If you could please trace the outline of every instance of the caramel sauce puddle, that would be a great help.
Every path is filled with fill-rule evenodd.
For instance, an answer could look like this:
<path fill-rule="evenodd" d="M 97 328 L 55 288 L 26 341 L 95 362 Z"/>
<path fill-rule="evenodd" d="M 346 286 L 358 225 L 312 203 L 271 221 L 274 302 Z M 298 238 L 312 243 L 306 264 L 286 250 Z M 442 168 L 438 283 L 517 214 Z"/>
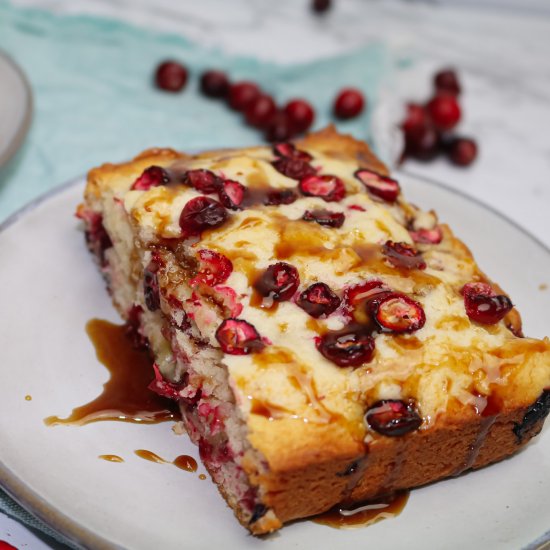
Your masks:
<path fill-rule="evenodd" d="M 136 349 L 127 335 L 127 325 L 117 325 L 104 320 L 92 319 L 86 325 L 86 331 L 95 348 L 98 360 L 109 370 L 110 377 L 103 387 L 103 392 L 91 402 L 75 408 L 67 418 L 51 416 L 44 420 L 46 425 L 84 425 L 92 422 L 110 420 L 146 424 L 150 424 L 177 419 L 177 409 L 172 402 L 157 395 L 147 388 L 153 378 L 152 359 L 146 350 Z"/>

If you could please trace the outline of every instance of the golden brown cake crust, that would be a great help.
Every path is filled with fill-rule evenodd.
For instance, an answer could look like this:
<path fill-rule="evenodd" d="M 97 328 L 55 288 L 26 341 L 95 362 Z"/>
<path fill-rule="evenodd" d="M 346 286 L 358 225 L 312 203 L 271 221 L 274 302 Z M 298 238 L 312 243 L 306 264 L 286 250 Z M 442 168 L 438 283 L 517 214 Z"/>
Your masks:
<path fill-rule="evenodd" d="M 284 522 L 321 513 L 341 502 L 359 502 L 396 491 L 423 485 L 498 461 L 516 452 L 542 429 L 543 415 L 518 432 L 527 414 L 544 389 L 550 367 L 550 344 L 548 340 L 540 341 L 517 338 L 510 335 L 510 340 L 497 354 L 507 378 L 505 386 L 492 385 L 489 403 L 483 414 L 477 414 L 474 406 L 450 400 L 446 411 L 433 418 L 429 426 L 400 437 L 387 437 L 368 432 L 365 440 L 365 425 L 351 425 L 344 415 L 333 415 L 326 423 L 306 422 L 300 417 L 270 419 L 257 414 L 248 414 L 246 419 L 250 446 L 262 457 L 266 464 L 259 464 L 257 456 L 245 456 L 242 465 L 254 487 L 258 487 L 262 501 L 270 510 L 262 517 L 250 525 L 249 517 L 233 505 L 240 522 L 255 534 L 267 533 L 280 527 Z M 151 149 L 138 156 L 133 162 L 117 165 L 107 164 L 90 171 L 85 198 L 90 206 L 101 196 L 104 186 L 117 185 L 115 180 L 134 179 L 150 165 L 168 166 L 175 161 L 182 162 L 215 159 L 227 151 L 222 150 L 189 156 L 167 149 Z M 306 137 L 297 143 L 296 147 L 317 152 L 330 159 L 346 162 L 387 175 L 389 171 L 374 155 L 366 144 L 338 133 L 331 127 Z M 476 281 L 490 281 L 477 266 L 468 247 L 457 238 L 448 226 L 439 224 L 444 236 L 443 252 L 471 266 Z M 521 335 L 521 318 L 514 308 L 504 320 L 515 336 Z M 411 207 L 400 197 L 397 202 L 406 211 Z M 219 485 L 221 492 L 231 505 L 231 496 Z M 496 292 L 503 292 L 497 284 L 491 283 Z M 240 150 L 244 155 L 259 148 Z"/>

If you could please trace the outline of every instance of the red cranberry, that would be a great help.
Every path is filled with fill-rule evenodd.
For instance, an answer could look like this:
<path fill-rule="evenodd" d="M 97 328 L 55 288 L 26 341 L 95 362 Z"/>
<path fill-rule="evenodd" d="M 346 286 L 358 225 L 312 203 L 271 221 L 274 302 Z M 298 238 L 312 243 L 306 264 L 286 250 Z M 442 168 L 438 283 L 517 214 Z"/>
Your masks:
<path fill-rule="evenodd" d="M 423 125 L 415 128 L 405 134 L 405 153 L 418 160 L 425 161 L 433 160 L 440 153 L 440 137 L 436 129 L 429 125 Z"/>
<path fill-rule="evenodd" d="M 261 337 L 253 325 L 241 319 L 230 318 L 223 321 L 217 330 L 215 335 L 224 353 L 235 355 L 246 355 L 261 350 L 264 346 Z"/>
<path fill-rule="evenodd" d="M 449 143 L 447 153 L 448 157 L 452 163 L 458 166 L 468 166 L 473 163 L 477 156 L 478 150 L 476 142 L 474 140 L 467 138 L 455 138 Z"/>
<path fill-rule="evenodd" d="M 407 106 L 407 112 L 406 117 L 401 127 L 407 133 L 412 131 L 420 127 L 426 126 L 428 123 L 428 118 L 424 107 L 418 104 L 408 103 Z"/>
<path fill-rule="evenodd" d="M 396 180 L 373 171 L 365 169 L 359 169 L 354 174 L 356 178 L 364 184 L 368 191 L 371 194 L 381 198 L 386 201 L 391 203 L 396 201 L 400 192 L 400 188 L 399 184 Z"/>
<path fill-rule="evenodd" d="M 470 319 L 478 323 L 490 325 L 498 323 L 513 307 L 511 300 L 506 295 L 497 295 L 489 284 L 483 283 L 467 283 L 462 290 L 466 312 Z"/>
<path fill-rule="evenodd" d="M 160 296 L 158 279 L 157 274 L 159 267 L 158 263 L 152 260 L 144 270 L 144 292 L 145 304 L 150 311 L 155 311 L 159 309 L 160 305 Z"/>
<path fill-rule="evenodd" d="M 325 283 L 314 283 L 301 293 L 296 303 L 300 307 L 312 317 L 317 318 L 330 315 L 339 307 L 341 300 Z"/>
<path fill-rule="evenodd" d="M 267 95 L 260 95 L 248 104 L 245 111 L 245 117 L 248 124 L 254 127 L 261 129 L 266 128 L 273 119 L 277 111 L 276 105 L 273 99 Z"/>
<path fill-rule="evenodd" d="M 269 205 L 273 205 L 290 204 L 296 201 L 298 197 L 294 191 L 290 189 L 275 189 L 268 192 L 264 200 L 264 204 Z"/>
<path fill-rule="evenodd" d="M 329 332 L 317 339 L 316 346 L 319 352 L 330 361 L 341 367 L 357 367 L 372 360 L 374 353 L 375 343 L 373 338 L 365 328 L 357 328 L 346 328 L 341 331 L 335 332 Z"/>
<path fill-rule="evenodd" d="M 363 95 L 359 90 L 352 88 L 346 88 L 341 90 L 336 98 L 334 105 L 334 113 L 337 118 L 344 119 L 348 119 L 353 118 L 360 114 L 363 111 L 365 103 Z"/>
<path fill-rule="evenodd" d="M 278 143 L 273 147 L 273 151 L 276 156 L 289 158 L 299 160 L 306 162 L 310 162 L 314 158 L 308 152 L 301 150 L 297 149 L 292 143 L 288 142 Z"/>
<path fill-rule="evenodd" d="M 182 179 L 182 183 L 190 186 L 202 193 L 213 193 L 217 192 L 223 182 L 217 175 L 210 171 L 205 169 L 197 169 L 195 170 L 191 170 L 184 173 Z"/>
<path fill-rule="evenodd" d="M 371 429 L 385 436 L 394 437 L 402 436 L 418 429 L 422 423 L 422 419 L 416 409 L 414 401 L 410 400 L 406 402 L 398 400 L 380 400 L 372 405 L 365 414 L 365 418 L 367 423 Z"/>
<path fill-rule="evenodd" d="M 323 14 L 327 12 L 331 7 L 332 3 L 331 0 L 311 0 L 311 8 L 313 12 L 319 14 Z"/>
<path fill-rule="evenodd" d="M 105 251 L 113 246 L 112 241 L 103 224 L 103 219 L 102 215 L 94 212 L 86 212 L 84 215 L 78 214 L 76 215 L 85 220 L 86 223 L 85 238 L 92 253 L 97 256 L 102 266 L 106 266 Z"/>
<path fill-rule="evenodd" d="M 197 275 L 191 280 L 192 284 L 198 283 L 202 283 L 212 287 L 225 282 L 230 275 L 233 269 L 232 263 L 228 258 L 221 254 L 211 250 L 203 249 L 198 251 L 199 270 Z"/>
<path fill-rule="evenodd" d="M 228 99 L 230 107 L 235 110 L 244 112 L 249 105 L 258 97 L 260 96 L 261 92 L 259 88 L 255 83 L 247 81 L 241 81 L 230 86 Z"/>
<path fill-rule="evenodd" d="M 305 221 L 313 221 L 323 226 L 338 228 L 342 226 L 345 220 L 345 214 L 338 212 L 332 212 L 327 210 L 323 210 L 319 210 L 309 211 L 309 210 L 305 212 L 302 219 Z"/>
<path fill-rule="evenodd" d="M 132 190 L 147 190 L 153 187 L 167 184 L 170 180 L 168 173 L 162 168 L 158 166 L 151 166 L 145 170 L 137 179 L 131 187 Z"/>
<path fill-rule="evenodd" d="M 438 225 L 432 229 L 427 229 L 411 230 L 410 233 L 411 237 L 415 243 L 428 244 L 439 244 L 443 238 L 443 234 L 441 229 Z"/>
<path fill-rule="evenodd" d="M 295 131 L 288 116 L 283 112 L 277 112 L 272 119 L 266 128 L 264 138 L 265 136 L 266 141 L 273 143 L 284 142 L 291 138 L 295 135 Z"/>
<path fill-rule="evenodd" d="M 157 364 L 153 362 L 154 378 L 147 388 L 160 396 L 178 401 L 181 397 L 179 392 L 184 388 L 183 384 L 175 384 L 167 380 L 163 377 Z"/>
<path fill-rule="evenodd" d="M 413 269 L 414 268 L 422 270 L 426 268 L 426 264 L 422 257 L 421 253 L 412 246 L 403 242 L 394 242 L 390 240 L 385 243 L 382 248 L 383 253 L 394 267 L 409 269 Z"/>
<path fill-rule="evenodd" d="M 455 71 L 451 69 L 445 69 L 436 73 L 434 77 L 434 85 L 437 92 L 443 92 L 454 95 L 456 96 L 460 94 L 461 90 L 460 84 L 457 75 Z"/>
<path fill-rule="evenodd" d="M 212 229 L 218 227 L 224 223 L 228 216 L 227 212 L 223 205 L 217 201 L 208 197 L 203 196 L 199 196 L 186 203 L 180 216 L 179 224 L 185 237 L 189 236 L 200 235 L 201 232 L 207 229 Z"/>
<path fill-rule="evenodd" d="M 231 180 L 225 180 L 217 193 L 219 193 L 220 202 L 226 207 L 233 210 L 239 210 L 246 194 L 246 188 L 239 182 Z"/>
<path fill-rule="evenodd" d="M 294 157 L 281 157 L 272 162 L 275 169 L 287 177 L 293 179 L 300 180 L 308 176 L 313 176 L 316 172 L 314 168 L 307 161 Z"/>
<path fill-rule="evenodd" d="M 279 262 L 268 267 L 259 279 L 255 282 L 254 287 L 261 295 L 279 302 L 289 300 L 295 293 L 299 285 L 299 275 L 297 269 L 293 266 L 284 262 Z"/>
<path fill-rule="evenodd" d="M 297 133 L 302 133 L 309 129 L 314 120 L 315 112 L 309 102 L 301 99 L 294 99 L 287 103 L 284 110 L 296 132 Z"/>
<path fill-rule="evenodd" d="M 456 98 L 454 96 L 447 94 L 441 94 L 436 96 L 426 105 L 426 109 L 434 125 L 440 130 L 447 131 L 455 127 L 461 118 L 461 110 Z"/>
<path fill-rule="evenodd" d="M 346 194 L 344 183 L 337 177 L 332 175 L 323 175 L 319 176 L 315 175 L 311 175 L 300 180 L 299 187 L 300 190 L 304 195 L 309 196 L 319 197 L 328 202 L 335 202 L 340 201 Z"/>
<path fill-rule="evenodd" d="M 424 326 L 426 320 L 424 311 L 421 305 L 404 294 L 398 293 L 391 293 L 380 300 L 371 310 L 377 323 L 384 329 L 397 333 L 408 333 L 416 331 L 420 329 Z"/>
<path fill-rule="evenodd" d="M 177 92 L 184 88 L 187 81 L 188 75 L 187 69 L 182 65 L 175 61 L 169 60 L 162 63 L 157 67 L 155 75 L 155 80 L 157 87 L 165 91 L 172 92 Z"/>
<path fill-rule="evenodd" d="M 200 88 L 203 94 L 211 98 L 224 98 L 227 96 L 230 86 L 230 84 L 226 74 L 221 71 L 215 70 L 210 70 L 205 72 L 201 75 Z"/>

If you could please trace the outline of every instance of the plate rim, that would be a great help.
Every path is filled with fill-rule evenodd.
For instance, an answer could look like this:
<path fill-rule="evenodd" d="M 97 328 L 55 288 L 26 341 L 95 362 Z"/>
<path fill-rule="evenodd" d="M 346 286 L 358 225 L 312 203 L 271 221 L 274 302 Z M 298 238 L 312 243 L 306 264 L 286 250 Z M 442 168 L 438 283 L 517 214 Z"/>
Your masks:
<path fill-rule="evenodd" d="M 22 145 L 25 138 L 30 128 L 33 117 L 34 105 L 32 89 L 29 81 L 22 69 L 6 51 L 0 50 L 0 56 L 16 73 L 22 82 L 27 94 L 25 105 L 26 109 L 24 119 L 15 136 L 3 153 L 0 153 L 0 167 L 6 165 L 19 149 Z"/>
<path fill-rule="evenodd" d="M 55 507 L 29 487 L 5 465 L 0 456 L 0 487 L 17 503 L 59 534 L 77 548 L 99 548 L 109 550 L 120 548 L 116 543 L 94 533 Z M 395 169 L 396 173 L 442 189 L 446 191 L 459 196 L 489 211 L 514 227 L 550 255 L 550 247 L 512 219 L 494 207 L 462 191 L 449 186 L 434 178 L 428 177 L 403 169 Z M 80 184 L 84 185 L 86 178 L 85 174 L 75 177 L 60 185 L 54 187 L 33 199 L 15 211 L 0 223 L 0 234 L 15 224 L 26 215 L 32 212 L 38 207 L 66 191 Z M 536 538 L 521 550 L 542 550 L 550 541 L 550 529 Z"/>

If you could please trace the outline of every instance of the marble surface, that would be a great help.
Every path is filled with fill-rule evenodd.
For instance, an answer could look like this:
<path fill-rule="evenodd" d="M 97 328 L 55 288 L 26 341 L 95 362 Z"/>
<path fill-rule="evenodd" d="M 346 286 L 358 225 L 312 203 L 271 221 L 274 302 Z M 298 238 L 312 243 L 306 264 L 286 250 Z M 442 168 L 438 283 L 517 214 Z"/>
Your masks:
<path fill-rule="evenodd" d="M 396 57 L 412 53 L 419 61 L 415 68 L 415 85 L 399 76 L 387 85 L 398 96 L 421 99 L 431 71 L 444 65 L 453 65 L 459 69 L 465 88 L 463 103 L 465 116 L 459 132 L 474 136 L 479 142 L 481 154 L 475 165 L 468 169 L 458 169 L 441 160 L 427 165 L 408 161 L 404 167 L 409 172 L 433 178 L 484 202 L 514 221 L 550 247 L 550 140 L 547 136 L 550 120 L 550 8 L 546 0 L 506 0 L 422 2 L 347 0 L 336 1 L 334 10 L 324 18 L 312 17 L 306 0 L 203 0 L 199 1 L 142 0 L 14 0 L 14 4 L 35 6 L 61 13 L 89 13 L 118 18 L 151 28 L 178 33 L 201 44 L 227 52 L 249 55 L 284 63 L 317 59 L 348 51 L 369 42 L 384 41 Z M 12 523 L 0 514 L 0 540 L 15 530 Z M 20 547 L 41 548 L 32 532 Z M 18 537 L 24 528 L 17 526 Z"/>

